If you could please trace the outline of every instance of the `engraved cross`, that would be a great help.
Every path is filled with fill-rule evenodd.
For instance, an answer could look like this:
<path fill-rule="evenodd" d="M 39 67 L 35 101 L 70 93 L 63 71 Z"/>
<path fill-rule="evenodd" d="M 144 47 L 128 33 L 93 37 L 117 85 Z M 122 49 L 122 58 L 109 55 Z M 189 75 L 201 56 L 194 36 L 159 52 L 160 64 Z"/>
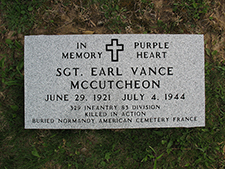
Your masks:
<path fill-rule="evenodd" d="M 118 44 L 118 39 L 111 39 L 111 44 L 106 44 L 106 51 L 111 51 L 111 61 L 114 62 L 118 62 L 119 58 L 119 51 L 124 51 L 124 45 L 122 44 Z"/>

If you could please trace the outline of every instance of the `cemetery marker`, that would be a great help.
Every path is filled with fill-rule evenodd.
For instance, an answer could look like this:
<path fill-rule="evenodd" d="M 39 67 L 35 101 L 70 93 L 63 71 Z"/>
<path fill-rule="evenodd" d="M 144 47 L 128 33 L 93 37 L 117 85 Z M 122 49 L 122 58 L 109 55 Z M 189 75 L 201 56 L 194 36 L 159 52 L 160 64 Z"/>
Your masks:
<path fill-rule="evenodd" d="M 190 35 L 125 34 L 121 35 L 45 35 L 25 36 L 25 129 L 98 129 L 131 128 L 156 128 L 179 127 L 201 127 L 205 126 L 205 107 L 204 52 L 204 39 L 203 35 Z"/>

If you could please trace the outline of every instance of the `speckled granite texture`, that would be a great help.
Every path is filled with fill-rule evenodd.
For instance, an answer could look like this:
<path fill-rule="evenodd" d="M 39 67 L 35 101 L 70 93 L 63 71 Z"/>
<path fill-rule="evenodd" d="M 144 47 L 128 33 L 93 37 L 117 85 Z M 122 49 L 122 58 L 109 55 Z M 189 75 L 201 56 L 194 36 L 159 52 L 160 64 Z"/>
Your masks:
<path fill-rule="evenodd" d="M 25 129 L 103 129 L 126 128 L 157 128 L 180 127 L 200 127 L 205 126 L 205 107 L 204 52 L 204 37 L 202 35 L 130 34 L 116 35 L 49 35 L 27 36 L 25 38 Z"/>

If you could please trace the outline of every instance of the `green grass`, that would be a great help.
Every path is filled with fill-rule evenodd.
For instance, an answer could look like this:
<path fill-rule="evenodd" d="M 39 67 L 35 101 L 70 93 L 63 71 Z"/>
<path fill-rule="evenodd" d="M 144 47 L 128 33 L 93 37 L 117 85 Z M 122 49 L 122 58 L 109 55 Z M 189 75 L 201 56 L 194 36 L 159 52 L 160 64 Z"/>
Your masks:
<path fill-rule="evenodd" d="M 201 16 L 207 13 L 209 7 L 204 0 L 184 0 L 178 1 L 178 0 L 173 4 L 174 6 L 173 11 L 176 12 L 177 12 L 183 16 L 183 17 L 186 16 L 185 19 L 195 19 L 199 20 Z"/>
<path fill-rule="evenodd" d="M 113 32 L 120 33 L 122 33 L 121 32 L 120 28 L 125 29 L 126 25 L 127 24 L 123 21 L 126 19 L 126 16 L 123 14 L 128 10 L 124 8 L 120 8 L 117 1 L 113 2 L 115 3 L 109 3 L 105 5 L 102 5 L 102 9 L 104 13 L 105 17 L 107 20 L 107 24 L 106 24 L 110 30 L 111 29 Z"/>
<path fill-rule="evenodd" d="M 6 21 L 6 25 L 8 28 L 8 29 L 17 31 L 19 33 L 24 32 L 28 30 L 34 25 L 35 21 L 35 14 L 37 10 L 43 4 L 44 0 L 20 0 L 1 0 L 1 2 L 0 9 L 5 12 L 3 12 L 4 17 Z"/>
<path fill-rule="evenodd" d="M 225 119 L 225 62 L 217 59 L 222 54 L 218 51 L 206 48 L 205 54 L 207 58 L 205 65 L 206 114 L 206 127 L 202 128 L 196 128 L 140 129 L 118 130 L 24 130 L 24 108 L 23 45 L 19 39 L 9 39 L 5 38 L 0 43 L 1 52 L 0 57 L 0 129 L 1 133 L 0 138 L 0 168 L 9 169 L 14 168 L 18 169 L 41 168 L 85 168 L 89 169 L 98 168 L 116 168 L 120 169 L 153 168 L 216 168 L 221 169 L 225 167 L 224 153 Z M 183 27 L 186 21 L 185 19 L 178 25 L 171 26 L 171 22 L 164 19 L 160 21 L 156 20 L 148 27 L 145 18 L 141 20 L 133 16 L 144 17 L 146 11 L 152 14 L 156 13 L 154 5 L 143 0 L 140 5 L 139 11 L 131 11 L 138 8 L 127 8 L 124 12 L 125 7 L 121 4 L 129 1 L 110 1 L 111 4 L 101 1 L 92 1 L 99 4 L 99 11 L 103 12 L 102 18 L 107 21 L 104 27 L 112 32 L 120 32 L 124 33 L 124 26 L 130 26 L 138 32 L 143 32 L 180 33 L 179 31 L 199 33 L 195 29 Z M 35 15 L 34 9 L 41 5 L 40 1 L 7 1 L 1 0 L 2 5 L 8 4 L 12 7 L 1 8 L 4 14 L 5 24 L 7 30 L 1 30 L 5 35 L 8 30 L 18 30 L 28 35 L 33 23 L 31 20 L 38 22 L 37 19 L 42 17 Z M 200 20 L 205 14 L 204 9 L 211 10 L 203 1 L 191 1 L 174 1 L 176 9 L 174 14 L 180 15 L 181 10 L 186 10 L 189 15 L 186 16 L 190 23 L 196 24 L 197 21 L 192 19 Z M 92 6 L 90 2 L 83 1 L 83 7 L 88 9 Z M 135 14 L 130 18 L 131 23 L 127 22 L 128 14 L 126 12 Z M 70 7 L 70 1 L 66 0 L 61 3 Z M 211 46 L 212 41 L 207 41 L 206 45 Z M 21 13 L 15 12 L 18 5 Z M 60 1 L 54 1 L 54 5 L 60 4 Z M 171 9 L 175 9 L 172 4 Z M 76 2 L 80 6 L 80 2 Z"/>

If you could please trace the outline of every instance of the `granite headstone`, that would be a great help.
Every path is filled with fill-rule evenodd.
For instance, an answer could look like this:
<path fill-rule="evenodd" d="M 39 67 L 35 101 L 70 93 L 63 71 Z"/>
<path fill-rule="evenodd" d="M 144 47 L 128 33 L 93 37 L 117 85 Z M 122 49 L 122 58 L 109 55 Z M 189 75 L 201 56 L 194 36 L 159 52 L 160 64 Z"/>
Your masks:
<path fill-rule="evenodd" d="M 98 129 L 131 128 L 156 128 L 179 127 L 200 127 L 205 126 L 205 107 L 204 52 L 204 39 L 203 35 L 193 35 L 127 34 L 123 34 L 111 35 L 108 34 L 104 35 L 33 35 L 25 37 L 25 129 Z"/>

